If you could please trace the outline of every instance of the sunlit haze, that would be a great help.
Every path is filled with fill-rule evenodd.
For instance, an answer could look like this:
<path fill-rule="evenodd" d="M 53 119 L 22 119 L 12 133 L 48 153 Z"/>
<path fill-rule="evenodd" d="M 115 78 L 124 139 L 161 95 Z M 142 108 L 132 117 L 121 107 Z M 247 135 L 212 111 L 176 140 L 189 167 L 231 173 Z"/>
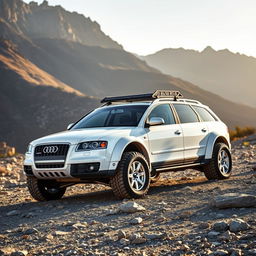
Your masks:
<path fill-rule="evenodd" d="M 124 1 L 116 0 L 110 0 L 106 1 L 100 0 L 49 0 L 49 5 L 60 5 L 70 11 L 75 11 L 84 15 L 98 22 L 101 26 L 102 30 L 112 38 L 122 44 L 125 50 L 142 55 L 150 54 L 163 48 L 177 48 L 181 47 L 189 49 L 203 50 L 206 46 L 210 45 L 216 50 L 227 48 L 232 51 L 243 53 L 249 55 L 256 56 L 256 38 L 255 34 L 256 20 L 255 12 L 256 8 L 256 0 L 193 0 L 128 0 Z"/>

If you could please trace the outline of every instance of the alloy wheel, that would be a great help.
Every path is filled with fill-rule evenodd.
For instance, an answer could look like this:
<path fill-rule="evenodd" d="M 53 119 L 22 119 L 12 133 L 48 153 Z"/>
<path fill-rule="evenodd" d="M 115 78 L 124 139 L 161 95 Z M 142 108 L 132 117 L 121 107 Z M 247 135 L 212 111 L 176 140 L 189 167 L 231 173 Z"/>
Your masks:
<path fill-rule="evenodd" d="M 132 162 L 128 171 L 128 178 L 129 184 L 132 189 L 136 191 L 139 191 L 143 189 L 145 184 L 146 178 L 146 174 L 145 169 L 143 165 L 140 161 L 135 161 L 133 162 Z"/>

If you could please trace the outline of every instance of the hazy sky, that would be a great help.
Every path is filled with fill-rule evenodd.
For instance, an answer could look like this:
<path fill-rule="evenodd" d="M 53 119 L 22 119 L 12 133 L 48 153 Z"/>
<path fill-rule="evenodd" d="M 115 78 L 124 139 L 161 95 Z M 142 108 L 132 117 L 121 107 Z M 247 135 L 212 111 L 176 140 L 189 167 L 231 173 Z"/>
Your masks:
<path fill-rule="evenodd" d="M 212 46 L 215 50 L 227 48 L 235 52 L 245 53 L 256 57 L 256 0 L 71 0 L 49 0 L 49 5 L 61 5 L 66 9 L 72 11 L 76 11 L 96 21 L 100 24 L 103 31 L 115 40 L 122 44 L 127 51 L 133 52 L 139 54 L 149 54 L 164 48 L 176 48 L 180 47 L 191 49 L 202 50 L 208 45 Z"/>

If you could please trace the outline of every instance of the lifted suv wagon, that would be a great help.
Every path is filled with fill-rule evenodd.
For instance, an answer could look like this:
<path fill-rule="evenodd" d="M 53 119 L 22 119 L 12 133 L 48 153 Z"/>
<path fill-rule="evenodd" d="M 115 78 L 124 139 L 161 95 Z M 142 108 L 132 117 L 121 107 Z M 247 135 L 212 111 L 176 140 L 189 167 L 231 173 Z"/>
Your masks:
<path fill-rule="evenodd" d="M 138 198 L 144 196 L 148 191 L 150 182 L 154 182 L 158 179 L 161 172 L 181 170 L 191 168 L 203 171 L 207 179 L 224 179 L 230 176 L 232 167 L 229 135 L 227 127 L 208 107 L 195 100 L 181 99 L 182 95 L 176 91 L 158 90 L 152 94 L 147 94 L 105 98 L 101 101 L 104 105 L 88 114 L 75 123 L 68 126 L 68 130 L 35 140 L 29 144 L 24 163 L 24 170 L 27 176 L 27 184 L 32 197 L 40 201 L 58 199 L 63 196 L 67 187 L 80 183 L 103 183 L 111 186 L 116 196 L 120 198 Z"/>

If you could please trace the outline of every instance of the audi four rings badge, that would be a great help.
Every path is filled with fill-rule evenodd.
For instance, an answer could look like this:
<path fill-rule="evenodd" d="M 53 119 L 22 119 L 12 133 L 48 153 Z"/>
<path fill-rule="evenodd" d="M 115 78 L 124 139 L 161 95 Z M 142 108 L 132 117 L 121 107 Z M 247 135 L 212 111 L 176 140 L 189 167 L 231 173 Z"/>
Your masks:
<path fill-rule="evenodd" d="M 56 153 L 58 151 L 58 147 L 56 146 L 45 146 L 43 149 L 43 153 Z"/>

